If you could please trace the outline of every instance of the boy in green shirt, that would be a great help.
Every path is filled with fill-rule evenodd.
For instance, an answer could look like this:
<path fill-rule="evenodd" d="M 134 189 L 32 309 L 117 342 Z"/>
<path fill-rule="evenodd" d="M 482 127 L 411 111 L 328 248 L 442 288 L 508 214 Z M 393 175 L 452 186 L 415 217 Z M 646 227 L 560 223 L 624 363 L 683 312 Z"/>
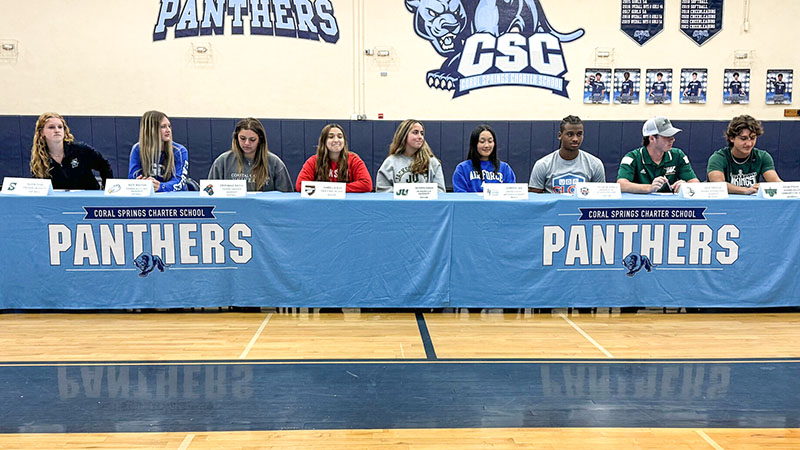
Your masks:
<path fill-rule="evenodd" d="M 622 159 L 618 172 L 618 182 L 621 186 L 621 191 L 632 193 L 672 192 L 678 193 L 682 182 L 699 182 L 692 168 L 688 158 L 681 149 L 671 148 L 675 140 L 674 135 L 682 130 L 673 127 L 668 118 L 662 117 L 655 117 L 645 122 L 642 132 L 643 136 L 643 146 L 627 153 Z"/>
<path fill-rule="evenodd" d="M 763 134 L 764 130 L 760 122 L 748 115 L 742 115 L 733 118 L 726 132 L 727 146 L 713 153 L 708 160 L 707 173 L 709 182 L 727 182 L 728 192 L 732 194 L 754 194 L 758 192 L 760 176 L 768 182 L 782 182 L 775 169 L 774 162 L 770 154 L 765 151 L 755 148 L 757 137 Z"/>

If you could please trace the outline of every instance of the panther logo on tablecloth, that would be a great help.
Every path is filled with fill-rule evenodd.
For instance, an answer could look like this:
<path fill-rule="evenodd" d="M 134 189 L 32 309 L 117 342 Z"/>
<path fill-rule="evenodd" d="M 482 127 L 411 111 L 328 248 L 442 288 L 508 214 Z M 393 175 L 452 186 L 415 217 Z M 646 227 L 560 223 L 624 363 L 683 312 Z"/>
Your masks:
<path fill-rule="evenodd" d="M 622 264 L 629 271 L 625 274 L 629 277 L 632 277 L 644 268 L 647 272 L 651 272 L 656 265 L 652 263 L 648 256 L 632 253 L 623 259 Z"/>
<path fill-rule="evenodd" d="M 146 253 L 141 253 L 132 263 L 140 270 L 139 277 L 146 277 L 155 270 L 162 272 L 169 267 L 159 256 Z"/>

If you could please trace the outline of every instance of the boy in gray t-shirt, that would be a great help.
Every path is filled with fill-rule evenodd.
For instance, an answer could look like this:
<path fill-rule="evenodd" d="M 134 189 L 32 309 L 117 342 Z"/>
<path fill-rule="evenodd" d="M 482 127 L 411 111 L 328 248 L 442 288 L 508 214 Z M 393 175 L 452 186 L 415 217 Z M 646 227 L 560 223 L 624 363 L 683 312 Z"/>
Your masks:
<path fill-rule="evenodd" d="M 562 120 L 558 137 L 561 143 L 559 149 L 541 158 L 534 164 L 529 181 L 529 191 L 537 193 L 561 193 L 572 194 L 577 182 L 605 182 L 605 173 L 602 161 L 598 158 L 580 149 L 583 139 L 583 123 L 579 117 L 570 115 Z"/>

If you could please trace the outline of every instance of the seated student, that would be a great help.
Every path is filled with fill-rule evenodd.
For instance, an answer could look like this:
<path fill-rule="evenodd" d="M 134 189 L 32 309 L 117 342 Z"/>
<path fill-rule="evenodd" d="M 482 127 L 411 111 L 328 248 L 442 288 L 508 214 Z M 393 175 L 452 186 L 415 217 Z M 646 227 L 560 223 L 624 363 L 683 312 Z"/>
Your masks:
<path fill-rule="evenodd" d="M 424 127 L 420 121 L 407 119 L 398 126 L 390 146 L 389 155 L 382 164 L 376 177 L 376 192 L 387 192 L 391 191 L 395 183 L 436 183 L 440 192 L 445 192 L 444 177 L 441 164 L 436 158 L 424 138 Z"/>
<path fill-rule="evenodd" d="M 296 181 L 295 185 L 296 191 L 301 192 L 302 181 L 319 181 L 342 182 L 346 183 L 346 192 L 362 193 L 372 191 L 373 183 L 366 165 L 358 155 L 349 151 L 347 141 L 341 125 L 333 123 L 325 126 L 321 132 L 316 154 L 311 156 L 304 164 Z"/>
<path fill-rule="evenodd" d="M 232 136 L 231 149 L 219 155 L 213 163 L 208 174 L 208 179 L 247 180 L 247 191 L 270 191 L 293 192 L 292 183 L 286 166 L 278 156 L 268 150 L 267 140 L 264 128 L 260 121 L 254 118 L 246 118 L 238 121 Z"/>
<path fill-rule="evenodd" d="M 536 161 L 532 169 L 529 182 L 529 191 L 539 193 L 553 193 L 572 194 L 576 182 L 605 182 L 605 171 L 602 161 L 593 155 L 580 149 L 584 136 L 584 129 L 582 120 L 576 116 L 570 115 L 562 119 L 558 136 L 560 143 L 560 148 Z"/>
<path fill-rule="evenodd" d="M 457 166 L 453 175 L 453 187 L 455 192 L 483 192 L 484 183 L 516 183 L 515 173 L 508 164 L 499 160 L 495 133 L 489 125 L 479 125 L 471 133 L 469 146 L 468 159 L 462 162 Z"/>
<path fill-rule="evenodd" d="M 133 145 L 129 160 L 128 179 L 146 179 L 152 181 L 156 192 L 162 192 L 183 191 L 187 190 L 187 181 L 189 166 L 187 149 L 182 145 L 172 141 L 171 123 L 164 113 L 157 111 L 146 111 L 142 117 L 140 124 L 139 142 Z"/>
<path fill-rule="evenodd" d="M 95 190 L 102 189 L 91 170 L 96 170 L 100 175 L 104 185 L 107 178 L 113 178 L 112 170 L 108 161 L 98 152 L 88 145 L 76 142 L 65 121 L 58 113 L 44 113 L 37 119 L 31 152 L 30 170 L 34 178 L 50 178 L 54 189 Z"/>
<path fill-rule="evenodd" d="M 622 158 L 618 172 L 618 182 L 621 186 L 621 191 L 630 193 L 679 192 L 680 185 L 684 182 L 699 182 L 692 168 L 688 158 L 681 149 L 671 147 L 675 140 L 674 135 L 682 130 L 673 127 L 668 118 L 662 117 L 656 117 L 646 121 L 643 127 L 643 146 L 629 152 Z"/>
<path fill-rule="evenodd" d="M 732 194 L 753 194 L 758 192 L 760 178 L 768 182 L 781 182 L 774 165 L 773 158 L 766 151 L 755 148 L 757 137 L 764 133 L 761 123 L 749 115 L 740 115 L 732 119 L 726 131 L 727 146 L 713 153 L 708 160 L 707 173 L 709 182 L 727 182 L 728 192 Z"/>

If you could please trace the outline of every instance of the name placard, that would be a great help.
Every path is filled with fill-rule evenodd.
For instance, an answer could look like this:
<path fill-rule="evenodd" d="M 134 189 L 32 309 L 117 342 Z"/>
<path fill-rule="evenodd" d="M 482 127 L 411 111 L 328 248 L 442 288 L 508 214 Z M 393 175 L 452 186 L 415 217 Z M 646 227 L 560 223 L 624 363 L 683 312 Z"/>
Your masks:
<path fill-rule="evenodd" d="M 768 199 L 796 199 L 800 198 L 800 182 L 765 182 L 759 184 L 759 196 Z"/>
<path fill-rule="evenodd" d="M 393 189 L 394 199 L 407 200 L 434 200 L 438 199 L 438 185 L 435 183 L 395 183 Z"/>
<path fill-rule="evenodd" d="M 690 199 L 717 199 L 728 198 L 727 183 L 723 182 L 708 182 L 704 183 L 681 183 L 680 190 L 683 198 Z"/>
<path fill-rule="evenodd" d="M 5 194 L 27 196 L 46 196 L 53 192 L 52 183 L 50 179 L 23 178 L 5 177 L 3 181 L 1 192 Z"/>
<path fill-rule="evenodd" d="M 244 180 L 211 180 L 201 179 L 199 184 L 200 188 L 199 195 L 202 197 L 244 197 L 247 193 L 247 182 Z"/>
<path fill-rule="evenodd" d="M 617 183 L 601 183 L 579 182 L 575 184 L 574 195 L 579 198 L 592 199 L 617 199 L 621 198 L 621 186 Z"/>
<path fill-rule="evenodd" d="M 346 183 L 311 181 L 303 181 L 301 185 L 301 198 L 328 199 L 344 199 L 346 196 Z"/>
<path fill-rule="evenodd" d="M 524 200 L 528 199 L 528 185 L 525 183 L 484 183 L 484 199 L 491 200 Z"/>
<path fill-rule="evenodd" d="M 108 196 L 116 196 L 139 197 L 151 196 L 154 192 L 153 182 L 151 180 L 141 179 L 107 179 L 104 193 Z"/>

